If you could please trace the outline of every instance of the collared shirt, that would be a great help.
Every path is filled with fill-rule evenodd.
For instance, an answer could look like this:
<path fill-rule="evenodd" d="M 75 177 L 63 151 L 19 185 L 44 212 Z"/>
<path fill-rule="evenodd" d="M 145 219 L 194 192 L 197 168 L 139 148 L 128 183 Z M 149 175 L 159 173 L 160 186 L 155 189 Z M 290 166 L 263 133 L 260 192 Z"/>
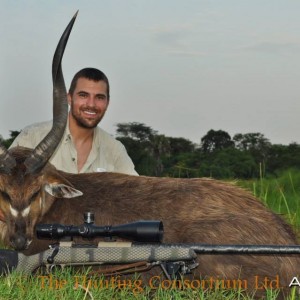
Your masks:
<path fill-rule="evenodd" d="M 97 126 L 94 131 L 92 148 L 88 157 L 84 165 L 80 171 L 80 173 L 96 172 L 115 172 L 133 175 L 138 175 L 134 168 L 134 165 L 127 153 L 123 144 L 115 139 L 109 134 Z M 66 129 L 59 145 L 49 160 L 50 163 L 60 170 L 71 173 L 78 173 L 77 162 L 77 153 L 67 124 Z M 19 135 L 10 147 L 21 146 L 34 149 L 52 128 L 52 121 L 48 121 L 31 125 L 23 129 Z"/>

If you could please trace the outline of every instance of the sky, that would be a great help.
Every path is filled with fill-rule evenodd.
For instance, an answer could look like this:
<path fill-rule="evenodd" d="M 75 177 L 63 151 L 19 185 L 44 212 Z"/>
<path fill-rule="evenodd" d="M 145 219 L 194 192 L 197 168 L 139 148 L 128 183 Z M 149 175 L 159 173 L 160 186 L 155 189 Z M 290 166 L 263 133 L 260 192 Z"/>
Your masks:
<path fill-rule="evenodd" d="M 5 138 L 9 137 L 10 130 L 20 130 L 30 124 L 52 119 L 52 92 L 51 67 L 54 50 L 63 31 L 75 12 L 80 10 L 63 58 L 63 70 L 67 88 L 75 72 L 85 67 L 95 67 L 103 71 L 109 78 L 111 87 L 111 98 L 109 108 L 101 124 L 102 128 L 115 136 L 116 123 L 131 122 L 140 122 L 167 136 L 187 138 L 197 144 L 210 129 L 227 131 L 232 137 L 237 133 L 260 132 L 274 144 L 300 143 L 299 125 L 300 99 L 300 1 L 294 0 L 115 0 L 108 1 L 100 0 L 44 0 L 8 1 L 0 0 L 0 89 L 2 97 L 0 103 L 0 135 Z"/>

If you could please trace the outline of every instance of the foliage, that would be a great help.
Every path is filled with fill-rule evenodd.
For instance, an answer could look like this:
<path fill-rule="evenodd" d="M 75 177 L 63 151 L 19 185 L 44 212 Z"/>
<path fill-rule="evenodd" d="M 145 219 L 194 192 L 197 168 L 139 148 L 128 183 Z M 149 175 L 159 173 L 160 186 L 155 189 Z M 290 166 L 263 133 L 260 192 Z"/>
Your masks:
<path fill-rule="evenodd" d="M 204 153 L 213 153 L 214 151 L 221 150 L 234 146 L 234 142 L 231 139 L 230 135 L 226 132 L 222 130 L 220 130 L 216 131 L 212 129 L 208 131 L 208 132 L 201 140 L 201 148 Z"/>
<path fill-rule="evenodd" d="M 111 279 L 97 276 L 89 276 L 88 271 L 76 272 L 70 268 L 65 268 L 62 270 L 54 270 L 50 275 L 44 274 L 26 275 L 15 271 L 6 276 L 0 277 L 0 299 L 7 300 L 13 299 L 17 300 L 28 299 L 50 300 L 51 299 L 107 299 L 124 300 L 122 299 L 143 300 L 149 299 L 158 300 L 162 299 L 195 300 L 219 300 L 223 299 L 242 300 L 247 300 L 256 299 L 255 293 L 248 293 L 240 288 L 232 289 L 224 289 L 217 285 L 210 288 L 203 288 L 197 285 L 185 286 L 181 283 L 182 288 L 177 287 L 171 280 L 162 280 L 158 285 L 147 286 L 141 285 L 137 275 L 133 275 L 125 280 L 118 277 Z M 275 300 L 278 294 L 277 290 L 265 290 L 266 300 Z M 180 286 L 180 279 L 177 281 Z"/>
<path fill-rule="evenodd" d="M 283 170 L 291 167 L 300 169 L 300 145 L 295 143 L 288 145 L 272 145 L 270 141 L 260 133 L 235 134 L 232 139 L 228 133 L 222 130 L 210 130 L 202 137 L 200 145 L 194 144 L 187 139 L 180 137 L 176 138 L 163 135 L 142 123 L 121 123 L 117 125 L 117 138 L 123 142 L 136 167 L 137 172 L 142 175 L 155 176 L 186 177 L 198 177 L 205 176 L 217 178 L 242 178 L 246 179 L 259 177 L 261 170 L 265 176 L 275 176 Z"/>
<path fill-rule="evenodd" d="M 257 164 L 261 163 L 265 164 L 267 158 L 270 151 L 271 145 L 271 144 L 267 138 L 265 138 L 263 134 L 259 133 L 248 133 L 246 134 L 238 134 L 234 135 L 233 139 L 236 148 L 244 152 L 247 152 L 251 154 Z"/>
<path fill-rule="evenodd" d="M 206 176 L 217 178 L 251 178 L 255 176 L 257 167 L 253 157 L 247 152 L 242 151 L 234 148 L 227 148 L 225 149 L 216 151 L 212 154 L 202 157 L 203 162 L 200 166 L 200 170 L 201 176 Z"/>
<path fill-rule="evenodd" d="M 282 170 L 292 168 L 300 168 L 300 145 L 295 143 L 292 143 L 288 145 L 278 145 L 276 144 L 271 146 L 267 160 L 266 166 L 267 170 L 265 170 L 269 173 L 275 174 L 282 171 Z"/>
<path fill-rule="evenodd" d="M 168 137 L 170 148 L 170 156 L 174 156 L 178 155 L 182 153 L 192 153 L 195 149 L 195 145 L 190 141 L 184 138 L 178 137 L 180 138 Z"/>
<path fill-rule="evenodd" d="M 209 130 L 201 139 L 200 145 L 194 144 L 189 140 L 182 137 L 169 137 L 159 133 L 150 127 L 142 123 L 134 122 L 129 123 L 118 123 L 116 129 L 117 137 L 125 146 L 136 167 L 137 172 L 142 175 L 153 176 L 187 177 L 198 177 L 205 176 L 219 178 L 242 178 L 246 179 L 253 178 L 258 178 L 262 172 L 264 176 L 277 176 L 284 170 L 291 168 L 300 169 L 300 145 L 296 143 L 292 143 L 288 145 L 272 144 L 262 133 L 237 133 L 231 138 L 229 134 L 222 130 Z M 8 148 L 20 131 L 11 131 L 10 138 L 6 140 L 0 137 L 0 141 Z"/>
<path fill-rule="evenodd" d="M 266 156 L 268 148 L 272 145 L 271 144 L 267 138 L 265 138 L 263 134 L 259 133 L 254 133 L 240 134 L 240 133 L 234 135 L 233 140 L 235 143 L 235 147 L 240 150 L 245 151 L 249 151 L 251 152 L 256 151 L 263 152 Z"/>

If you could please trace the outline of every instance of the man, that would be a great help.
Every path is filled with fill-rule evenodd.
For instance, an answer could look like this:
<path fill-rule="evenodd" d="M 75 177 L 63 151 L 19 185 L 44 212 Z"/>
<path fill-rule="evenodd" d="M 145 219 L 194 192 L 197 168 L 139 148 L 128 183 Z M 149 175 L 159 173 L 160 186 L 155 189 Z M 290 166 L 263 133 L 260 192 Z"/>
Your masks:
<path fill-rule="evenodd" d="M 57 168 L 66 172 L 74 173 L 95 172 L 104 171 L 124 173 L 134 175 L 138 175 L 134 168 L 134 166 L 126 151 L 125 147 L 106 132 L 97 126 L 104 116 L 108 106 L 110 98 L 109 89 L 109 82 L 105 74 L 98 69 L 90 68 L 85 68 L 76 73 L 71 83 L 67 97 L 70 107 L 67 125 L 64 135 L 59 145 L 49 161 L 52 164 Z M 35 148 L 51 129 L 52 121 L 32 125 L 25 128 L 15 140 L 11 147 L 20 146 L 31 148 Z"/>

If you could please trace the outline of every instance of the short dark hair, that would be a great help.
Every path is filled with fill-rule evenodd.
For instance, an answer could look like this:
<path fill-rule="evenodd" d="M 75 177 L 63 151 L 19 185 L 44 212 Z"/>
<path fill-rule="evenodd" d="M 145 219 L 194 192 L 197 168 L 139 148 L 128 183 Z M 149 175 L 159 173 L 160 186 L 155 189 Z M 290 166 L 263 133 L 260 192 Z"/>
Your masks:
<path fill-rule="evenodd" d="M 108 79 L 106 75 L 101 71 L 95 68 L 84 68 L 76 73 L 73 78 L 70 85 L 69 92 L 71 96 L 73 94 L 76 87 L 77 82 L 79 78 L 84 78 L 95 81 L 96 82 L 100 81 L 104 81 L 106 83 L 107 87 L 107 97 L 109 100 L 110 96 L 110 88 Z"/>

